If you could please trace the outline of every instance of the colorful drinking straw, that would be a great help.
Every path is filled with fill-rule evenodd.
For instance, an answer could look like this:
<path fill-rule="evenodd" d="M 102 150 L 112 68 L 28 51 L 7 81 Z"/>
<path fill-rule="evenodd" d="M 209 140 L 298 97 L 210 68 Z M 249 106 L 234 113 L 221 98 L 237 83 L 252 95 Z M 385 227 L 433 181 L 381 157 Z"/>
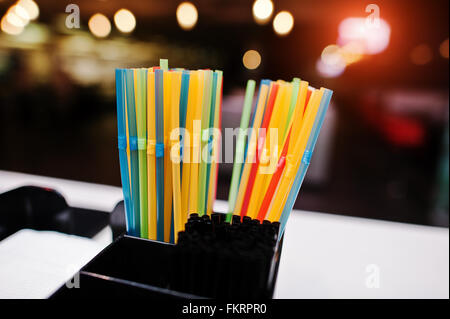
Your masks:
<path fill-rule="evenodd" d="M 310 137 L 304 153 L 300 167 L 296 175 L 294 183 L 289 194 L 280 219 L 280 238 L 284 232 L 289 215 L 292 210 L 307 171 L 310 161 L 313 152 L 329 105 L 333 93 L 334 92 L 326 88 L 319 108 L 319 114 L 314 123 Z"/>
<path fill-rule="evenodd" d="M 212 145 L 211 156 L 211 163 L 207 165 L 209 165 L 209 178 L 207 188 L 208 192 L 207 207 L 207 214 L 211 215 L 215 199 L 217 170 L 219 161 L 220 149 L 220 139 L 221 135 L 220 128 L 220 115 L 221 111 L 222 91 L 222 71 L 216 70 L 214 74 L 216 74 L 216 81 L 214 87 L 214 96 L 211 103 L 215 103 L 211 111 L 212 117 L 212 121 L 213 129 L 211 145 Z"/>
<path fill-rule="evenodd" d="M 201 129 L 201 139 L 200 150 L 201 154 L 199 166 L 198 191 L 198 212 L 200 216 L 206 213 L 205 197 L 206 189 L 207 167 L 207 158 L 202 158 L 204 157 L 203 150 L 208 147 L 209 124 L 210 118 L 211 101 L 212 91 L 212 84 L 213 72 L 210 70 L 205 70 L 205 77 L 203 97 L 202 106 Z"/>
<path fill-rule="evenodd" d="M 276 171 L 276 167 L 280 153 L 281 153 L 284 138 L 283 133 L 285 130 L 289 108 L 288 103 L 292 90 L 292 84 L 283 82 L 279 93 L 279 98 L 276 100 L 272 117 L 269 125 L 269 129 L 267 133 L 265 150 L 269 157 L 269 161 L 268 166 L 266 163 L 260 162 L 256 175 L 255 180 L 248 207 L 247 215 L 252 218 L 256 218 L 260 203 L 265 195 L 268 185 L 270 181 L 269 177 Z"/>
<path fill-rule="evenodd" d="M 254 163 L 252 163 L 248 181 L 243 200 L 242 207 L 239 213 L 241 217 L 246 216 L 251 194 L 255 180 L 255 177 L 258 169 L 261 156 L 265 142 L 266 136 L 266 132 L 268 128 L 270 120 L 272 116 L 275 102 L 277 96 L 279 85 L 278 83 L 274 83 L 271 89 L 269 98 L 264 116 L 263 122 L 261 126 L 261 132 L 258 137 L 258 143 L 257 148 L 256 159 Z"/>
<path fill-rule="evenodd" d="M 167 74 L 170 78 L 171 92 L 171 97 L 170 126 L 171 131 L 170 136 L 170 158 L 172 171 L 173 203 L 174 238 L 175 244 L 178 240 L 178 233 L 182 230 L 184 221 L 183 220 L 183 215 L 181 211 L 181 198 L 180 165 L 181 158 L 180 155 L 180 141 L 179 137 L 180 133 L 179 128 L 179 122 L 180 114 L 179 116 L 180 95 L 182 75 L 182 72 L 176 71 L 178 72 L 170 72 Z"/>
<path fill-rule="evenodd" d="M 258 167 L 254 176 L 254 181 L 250 190 L 249 201 L 243 207 L 244 213 L 252 218 L 256 217 L 256 207 L 261 198 L 264 187 L 265 177 L 275 171 L 277 161 L 278 149 L 278 137 L 280 131 L 278 127 L 284 114 L 288 114 L 285 103 L 287 97 L 288 83 L 279 80 L 277 81 L 280 86 L 274 106 L 273 111 L 266 134 L 266 136 Z"/>
<path fill-rule="evenodd" d="M 216 93 L 216 102 L 215 111 L 214 126 L 216 129 L 216 133 L 213 138 L 215 140 L 214 145 L 212 159 L 213 157 L 213 164 L 209 187 L 209 194 L 208 205 L 207 209 L 208 215 L 211 215 L 213 209 L 213 205 L 215 201 L 217 192 L 218 174 L 219 165 L 221 156 L 221 132 L 222 110 L 222 103 L 223 81 L 223 72 L 219 70 L 215 70 L 218 74 L 217 86 Z"/>
<path fill-rule="evenodd" d="M 170 124 L 172 108 L 171 97 L 171 86 L 172 86 L 170 73 L 171 71 L 164 70 L 163 77 L 164 120 L 164 190 L 164 241 L 169 243 L 171 236 L 170 238 L 173 217 L 172 214 L 172 170 L 170 156 L 170 145 L 169 141 L 171 129 Z"/>
<path fill-rule="evenodd" d="M 265 217 L 270 204 L 277 187 L 283 171 L 285 166 L 286 160 L 285 162 L 287 151 L 287 147 L 289 143 L 291 134 L 292 131 L 289 131 L 279 160 L 278 161 L 277 166 L 275 172 L 271 177 L 269 185 L 264 195 L 264 197 L 258 212 L 257 218 L 261 223 Z"/>
<path fill-rule="evenodd" d="M 169 242 L 177 242 L 179 232 L 183 230 L 189 213 L 211 214 L 217 190 L 218 163 L 220 158 L 220 137 L 223 79 L 222 72 L 209 70 L 187 71 L 179 68 L 168 71 L 168 60 L 160 59 L 160 68 L 116 70 L 116 78 L 119 156 L 125 205 L 127 233 L 134 236 Z M 323 88 L 319 90 L 309 87 L 307 82 L 294 78 L 292 82 L 261 80 L 253 113 L 252 102 L 256 83 L 251 79 L 247 85 L 235 156 L 230 193 L 230 207 L 226 218 L 229 222 L 233 213 L 263 220 L 280 221 L 282 234 L 304 178 L 333 92 Z M 250 120 L 253 130 L 247 135 Z M 267 158 L 271 159 L 269 165 L 264 162 Z M 269 129 L 278 129 L 274 133 Z"/>
<path fill-rule="evenodd" d="M 288 151 L 288 147 L 293 145 L 295 143 L 290 143 L 290 135 L 297 137 L 300 130 L 303 117 L 304 104 L 306 103 L 306 95 L 308 88 L 308 82 L 302 81 L 297 86 L 294 78 L 294 83 L 293 94 L 291 100 L 291 106 L 294 105 L 290 120 L 288 125 L 289 131 L 288 136 L 283 145 L 282 153 L 279 159 L 275 173 L 271 176 L 269 185 L 266 192 L 264 193 L 264 197 L 258 212 L 257 218 L 261 221 L 265 218 L 268 209 L 279 182 L 281 175 L 286 163 L 286 156 Z"/>
<path fill-rule="evenodd" d="M 116 69 L 115 73 L 116 81 L 117 114 L 118 124 L 118 145 L 120 166 L 122 186 L 124 198 L 124 202 L 126 218 L 126 225 L 127 233 L 132 234 L 136 234 L 136 226 L 134 223 L 133 213 L 131 204 L 130 183 L 130 179 L 128 162 L 126 149 L 127 150 L 126 122 L 125 111 L 125 76 L 126 71 L 122 69 Z"/>
<path fill-rule="evenodd" d="M 148 238 L 148 209 L 147 186 L 148 181 L 147 178 L 147 155 L 146 157 L 147 138 L 146 123 L 147 119 L 146 115 L 147 107 L 147 82 L 147 69 L 134 69 L 134 83 L 136 107 L 137 138 L 137 139 L 139 170 L 139 182 L 140 214 L 141 237 Z"/>
<path fill-rule="evenodd" d="M 254 118 L 254 123 L 251 131 L 251 135 L 249 139 L 247 150 L 247 156 L 244 167 L 241 177 L 236 204 L 235 207 L 235 211 L 238 215 L 241 209 L 245 191 L 247 187 L 249 177 L 252 164 L 255 160 L 257 149 L 257 138 L 264 112 L 270 87 L 270 81 L 266 80 L 262 80 L 260 88 L 260 91 Z"/>
<path fill-rule="evenodd" d="M 202 195 L 199 200 L 203 200 L 203 209 L 207 215 L 208 213 L 208 206 L 209 184 L 211 172 L 211 163 L 213 154 L 214 136 L 214 125 L 215 111 L 216 101 L 217 79 L 217 74 L 215 71 L 212 75 L 212 83 L 211 96 L 209 106 L 209 111 L 208 128 L 204 132 L 204 138 L 206 141 L 206 170 L 204 178 L 204 185 Z"/>
<path fill-rule="evenodd" d="M 282 176 L 278 190 L 274 197 L 272 206 L 268 215 L 268 219 L 272 221 L 278 221 L 287 198 L 287 194 L 288 194 L 294 181 L 296 172 L 297 172 L 302 157 L 297 154 L 303 154 L 315 119 L 316 118 L 320 102 L 324 93 L 324 89 L 322 87 L 319 92 L 312 99 L 312 105 L 307 107 L 299 138 L 297 140 L 293 139 L 290 141 L 296 143 L 293 149 L 293 153 L 288 154 L 286 159 L 287 161 L 285 169 Z"/>
<path fill-rule="evenodd" d="M 192 212 L 189 207 L 189 192 L 191 184 L 190 180 L 191 171 L 191 167 L 193 160 L 192 148 L 193 138 L 193 127 L 195 115 L 197 99 L 198 83 L 198 73 L 194 71 L 190 73 L 190 79 L 188 99 L 187 105 L 186 120 L 186 133 L 184 137 L 183 156 L 182 179 L 182 212 L 184 215 L 184 220 L 187 220 L 188 214 Z"/>
<path fill-rule="evenodd" d="M 238 189 L 242 163 L 244 159 L 245 142 L 251 111 L 252 102 L 254 94 L 255 88 L 255 80 L 248 80 L 247 84 L 244 101 L 244 105 L 241 119 L 239 131 L 237 139 L 235 156 L 230 187 L 228 203 L 228 214 L 227 221 L 231 221 L 231 215 L 234 211 L 237 194 Z"/>
<path fill-rule="evenodd" d="M 134 70 L 129 68 L 126 72 L 126 101 L 128 117 L 129 144 L 130 148 L 130 161 L 131 183 L 130 182 L 131 189 L 132 207 L 136 228 L 136 236 L 140 236 L 140 211 L 139 188 L 139 172 L 138 151 L 137 138 L 136 115 L 134 88 Z"/>
<path fill-rule="evenodd" d="M 148 211 L 149 215 L 148 222 L 148 227 L 149 239 L 156 240 L 157 238 L 157 204 L 156 173 L 156 126 L 155 91 L 155 73 L 152 68 L 148 70 L 147 81 L 147 140 L 147 169 Z"/>
<path fill-rule="evenodd" d="M 194 213 L 198 213 L 198 177 L 199 163 L 201 159 L 201 152 L 200 148 L 201 142 L 201 127 L 202 109 L 205 71 L 200 70 L 195 74 L 198 78 L 198 84 L 196 92 L 194 92 L 195 99 L 194 108 L 194 119 L 193 123 L 192 146 L 192 158 L 190 179 L 189 210 L 189 214 Z"/>
<path fill-rule="evenodd" d="M 155 93 L 156 115 L 156 143 L 155 148 L 156 162 L 157 206 L 157 241 L 164 241 L 164 119 L 163 78 L 164 71 L 158 68 L 155 72 Z"/>

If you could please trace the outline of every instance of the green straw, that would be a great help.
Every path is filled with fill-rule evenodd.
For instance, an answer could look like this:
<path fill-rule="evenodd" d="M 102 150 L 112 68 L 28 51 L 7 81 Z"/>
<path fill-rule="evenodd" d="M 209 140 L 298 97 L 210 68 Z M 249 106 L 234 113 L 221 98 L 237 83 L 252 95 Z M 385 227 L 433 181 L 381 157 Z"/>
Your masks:
<path fill-rule="evenodd" d="M 239 133 L 237 141 L 235 158 L 233 167 L 231 183 L 229 197 L 228 202 L 229 206 L 226 221 L 231 221 L 233 211 L 235 207 L 240 177 L 242 163 L 244 159 L 245 145 L 247 129 L 249 124 L 252 102 L 254 94 L 255 88 L 255 80 L 248 80 L 245 95 L 243 111 L 242 113 Z"/>
<path fill-rule="evenodd" d="M 202 108 L 201 131 L 201 153 L 208 141 L 208 133 L 210 117 L 211 106 L 212 84 L 213 72 L 209 70 L 205 73 L 204 96 Z M 201 154 L 201 158 L 200 162 L 198 188 L 199 186 L 198 195 L 198 212 L 200 216 L 204 215 L 206 212 L 205 201 L 206 187 L 207 167 L 207 163 L 203 159 L 203 154 Z"/>
<path fill-rule="evenodd" d="M 139 183 L 139 170 L 137 140 L 136 106 L 134 83 L 134 70 L 129 68 L 126 72 L 126 101 L 128 117 L 129 144 L 130 146 L 130 174 L 131 178 L 130 182 L 131 188 L 132 208 L 137 232 L 136 236 L 140 237 L 140 226 Z"/>
<path fill-rule="evenodd" d="M 300 81 L 300 79 L 298 78 L 294 78 L 292 84 L 293 82 L 293 86 L 291 98 L 288 115 L 286 123 L 284 133 L 283 131 L 283 136 L 287 136 L 286 135 L 290 120 L 296 105 L 298 96 Z"/>
<path fill-rule="evenodd" d="M 137 77 L 136 81 L 137 87 L 135 88 L 136 92 L 136 116 L 138 144 L 139 179 L 140 209 L 141 233 L 141 237 L 148 238 L 148 203 L 147 199 L 148 195 L 147 190 L 147 157 L 146 146 L 147 142 L 146 133 L 146 126 L 147 92 L 147 69 L 140 69 L 135 72 L 137 72 Z"/>
<path fill-rule="evenodd" d="M 168 60 L 166 59 L 160 59 L 160 68 L 165 71 L 168 71 Z"/>

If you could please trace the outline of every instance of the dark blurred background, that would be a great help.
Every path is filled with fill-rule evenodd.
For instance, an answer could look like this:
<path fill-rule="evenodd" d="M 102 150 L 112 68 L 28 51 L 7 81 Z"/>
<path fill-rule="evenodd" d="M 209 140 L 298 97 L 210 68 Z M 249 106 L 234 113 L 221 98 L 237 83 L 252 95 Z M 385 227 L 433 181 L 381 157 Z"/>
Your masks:
<path fill-rule="evenodd" d="M 115 67 L 139 67 L 157 65 L 160 58 L 168 58 L 172 67 L 222 69 L 224 74 L 223 127 L 238 127 L 246 80 L 264 78 L 289 80 L 296 76 L 306 79 L 315 87 L 326 86 L 335 92 L 307 177 L 295 207 L 301 209 L 429 225 L 448 226 L 449 141 L 448 137 L 449 79 L 449 1 L 400 0 L 396 1 L 315 0 L 261 0 L 253 8 L 255 0 L 194 0 L 198 20 L 191 6 L 178 7 L 183 1 L 161 0 L 77 0 L 81 28 L 68 28 L 76 24 L 76 11 L 65 9 L 73 1 L 29 0 L 0 0 L 1 31 L 0 36 L 0 169 L 120 186 L 120 174 L 118 161 L 114 72 Z M 217 198 L 227 199 L 232 164 L 221 164 Z M 368 30 L 367 17 L 376 11 L 364 11 L 369 4 L 377 5 L 381 19 L 375 29 Z M 270 12 L 270 3 L 274 9 L 264 23 L 260 18 Z M 128 9 L 115 15 L 120 8 Z"/>

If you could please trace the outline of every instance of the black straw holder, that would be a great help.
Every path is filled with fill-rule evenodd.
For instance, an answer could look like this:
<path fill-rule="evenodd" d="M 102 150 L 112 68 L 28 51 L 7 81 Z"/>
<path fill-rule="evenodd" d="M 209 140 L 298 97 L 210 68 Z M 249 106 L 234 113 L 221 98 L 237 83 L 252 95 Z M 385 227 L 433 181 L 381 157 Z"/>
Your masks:
<path fill-rule="evenodd" d="M 213 214 L 211 218 L 192 216 L 186 224 L 186 232 L 180 232 L 179 243 L 176 245 L 122 235 L 100 253 L 79 272 L 79 288 L 68 288 L 65 284 L 51 298 L 82 298 L 135 297 L 192 299 L 197 298 L 232 298 L 263 299 L 272 297 L 276 280 L 283 239 L 278 240 L 272 238 L 266 239 L 273 246 L 252 247 L 252 243 L 243 242 L 240 248 L 237 241 L 229 245 L 224 244 L 228 241 L 244 236 L 243 231 L 252 236 L 272 236 L 277 225 L 261 224 L 247 220 L 241 224 L 227 224 L 223 214 Z"/>

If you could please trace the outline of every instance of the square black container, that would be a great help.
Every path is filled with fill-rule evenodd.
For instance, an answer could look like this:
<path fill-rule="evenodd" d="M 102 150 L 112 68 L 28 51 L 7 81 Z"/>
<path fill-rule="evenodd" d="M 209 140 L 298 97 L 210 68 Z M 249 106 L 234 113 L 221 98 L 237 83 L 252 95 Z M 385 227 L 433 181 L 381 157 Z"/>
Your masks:
<path fill-rule="evenodd" d="M 112 298 L 116 297 L 127 298 L 136 297 L 157 298 L 193 299 L 201 297 L 170 290 L 169 281 L 171 266 L 171 258 L 174 252 L 174 245 L 124 235 L 120 237 L 102 251 L 79 271 L 79 288 L 69 288 L 65 285 L 52 295 L 51 299 L 82 298 Z M 76 281 L 75 277 L 72 281 Z"/>
<path fill-rule="evenodd" d="M 211 295 L 205 296 L 177 290 L 173 288 L 181 286 L 181 282 L 187 278 L 180 278 L 182 264 L 177 263 L 177 245 L 132 237 L 124 235 L 118 238 L 95 257 L 79 271 L 79 288 L 69 288 L 65 285 L 52 295 L 51 299 L 84 298 L 113 298 L 117 297 L 124 298 L 140 297 L 145 298 L 164 298 L 187 299 L 211 298 Z M 264 288 L 256 294 L 259 298 L 272 298 L 280 259 L 282 243 L 282 237 L 276 247 L 271 263 L 271 269 L 265 281 Z M 216 276 L 229 276 L 223 272 L 214 274 Z M 224 295 L 218 297 L 236 298 L 232 295 Z"/>

